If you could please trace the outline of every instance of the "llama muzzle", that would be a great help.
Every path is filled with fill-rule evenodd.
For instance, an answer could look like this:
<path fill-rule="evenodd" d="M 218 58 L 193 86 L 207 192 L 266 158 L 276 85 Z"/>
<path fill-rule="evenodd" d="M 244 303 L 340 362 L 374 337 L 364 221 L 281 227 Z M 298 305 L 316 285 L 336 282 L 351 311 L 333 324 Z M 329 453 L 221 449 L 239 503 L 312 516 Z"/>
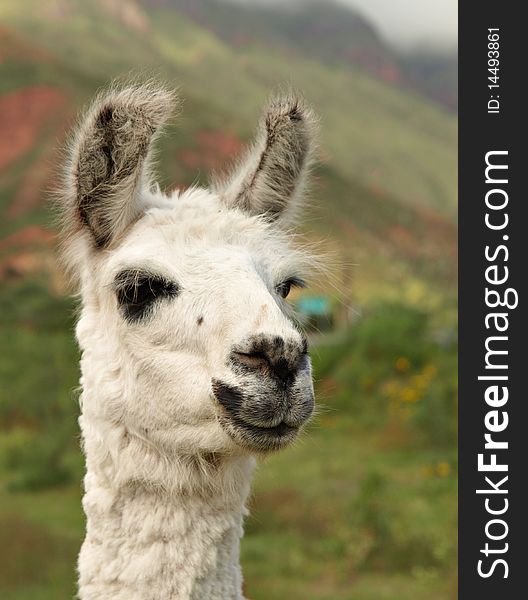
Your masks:
<path fill-rule="evenodd" d="M 310 362 L 307 352 L 307 344 L 305 340 L 285 339 L 279 336 L 258 335 L 251 337 L 232 349 L 228 362 L 229 367 L 236 378 L 236 384 L 229 383 L 216 379 L 212 381 L 213 394 L 221 408 L 220 420 L 230 435 L 239 443 L 259 450 L 276 449 L 293 441 L 300 429 L 312 415 L 314 404 Z"/>

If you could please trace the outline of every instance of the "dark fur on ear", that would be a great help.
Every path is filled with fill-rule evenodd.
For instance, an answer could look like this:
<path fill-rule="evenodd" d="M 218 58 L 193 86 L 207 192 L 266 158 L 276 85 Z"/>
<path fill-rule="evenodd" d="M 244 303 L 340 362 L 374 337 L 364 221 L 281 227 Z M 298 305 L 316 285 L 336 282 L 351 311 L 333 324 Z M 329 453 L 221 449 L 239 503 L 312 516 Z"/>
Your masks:
<path fill-rule="evenodd" d="M 82 119 L 71 144 L 64 188 L 60 193 L 60 202 L 63 215 L 64 229 L 67 238 L 82 232 L 88 233 L 94 248 L 105 248 L 141 214 L 143 209 L 139 192 L 142 186 L 148 186 L 152 142 L 173 109 L 175 97 L 171 91 L 151 83 L 112 88 L 99 96 Z"/>
<path fill-rule="evenodd" d="M 263 114 L 255 143 L 226 180 L 215 182 L 214 187 L 229 207 L 238 208 L 254 215 L 264 215 L 272 221 L 283 214 L 294 212 L 305 188 L 307 176 L 314 152 L 315 117 L 302 98 L 293 92 L 273 99 Z"/>

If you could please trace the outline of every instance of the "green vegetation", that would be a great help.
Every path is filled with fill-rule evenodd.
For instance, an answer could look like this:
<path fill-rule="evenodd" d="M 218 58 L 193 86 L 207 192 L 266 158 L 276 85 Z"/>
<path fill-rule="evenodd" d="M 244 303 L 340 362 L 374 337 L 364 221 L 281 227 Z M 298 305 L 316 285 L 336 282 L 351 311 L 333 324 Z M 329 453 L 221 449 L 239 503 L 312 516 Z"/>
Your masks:
<path fill-rule="evenodd" d="M 231 47 L 208 30 L 167 6 L 151 9 L 143 29 L 128 28 L 102 3 L 72 1 L 77 9 L 56 19 L 34 20 L 30 5 L 34 3 L 36 12 L 40 1 L 28 0 L 22 10 L 16 0 L 6 0 L 0 11 L 6 22 L 30 34 L 32 39 L 57 56 L 59 62 L 104 81 L 112 76 L 130 73 L 131 69 L 149 74 L 158 73 L 179 86 L 186 99 L 190 96 L 206 102 L 209 111 L 236 112 L 238 121 L 250 132 L 261 104 L 273 88 L 291 83 L 302 89 L 321 115 L 324 147 L 341 174 L 350 179 L 351 172 L 364 183 L 388 190 L 412 205 L 426 204 L 452 217 L 456 210 L 456 159 L 453 149 L 456 145 L 456 119 L 411 93 L 380 82 L 358 69 L 324 65 L 314 60 L 290 54 L 286 61 L 281 50 L 255 45 Z M 185 107 L 185 118 L 199 122 L 199 117 Z"/>

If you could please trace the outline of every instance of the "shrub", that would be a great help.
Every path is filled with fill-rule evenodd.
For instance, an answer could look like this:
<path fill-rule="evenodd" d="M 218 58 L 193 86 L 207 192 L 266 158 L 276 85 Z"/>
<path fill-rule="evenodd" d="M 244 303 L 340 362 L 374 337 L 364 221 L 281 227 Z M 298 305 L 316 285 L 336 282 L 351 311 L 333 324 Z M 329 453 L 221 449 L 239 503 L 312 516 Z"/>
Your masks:
<path fill-rule="evenodd" d="M 432 326 L 432 316 L 413 307 L 402 304 L 387 303 L 379 305 L 367 311 L 363 319 L 347 331 L 340 342 L 333 347 L 322 346 L 314 353 L 314 370 L 322 402 L 340 410 L 353 413 L 355 418 L 379 427 L 380 423 L 394 421 L 407 425 L 428 444 L 444 444 L 454 446 L 456 439 L 457 402 L 456 395 L 457 368 L 455 338 L 445 342 L 445 336 L 438 336 Z"/>

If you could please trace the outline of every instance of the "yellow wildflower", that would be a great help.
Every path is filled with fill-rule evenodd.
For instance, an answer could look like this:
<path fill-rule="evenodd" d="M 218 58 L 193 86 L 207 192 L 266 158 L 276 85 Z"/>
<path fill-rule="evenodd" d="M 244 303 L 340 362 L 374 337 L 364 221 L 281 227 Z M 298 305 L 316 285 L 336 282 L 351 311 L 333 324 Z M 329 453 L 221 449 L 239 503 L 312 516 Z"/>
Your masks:
<path fill-rule="evenodd" d="M 404 357 L 399 357 L 395 362 L 395 367 L 397 371 L 403 373 L 408 371 L 410 367 L 410 362 L 408 358 Z"/>
<path fill-rule="evenodd" d="M 449 475 L 450 471 L 450 466 L 448 462 L 444 461 L 443 461 L 437 464 L 437 466 L 436 471 L 437 469 L 437 474 L 441 477 L 445 477 Z"/>

